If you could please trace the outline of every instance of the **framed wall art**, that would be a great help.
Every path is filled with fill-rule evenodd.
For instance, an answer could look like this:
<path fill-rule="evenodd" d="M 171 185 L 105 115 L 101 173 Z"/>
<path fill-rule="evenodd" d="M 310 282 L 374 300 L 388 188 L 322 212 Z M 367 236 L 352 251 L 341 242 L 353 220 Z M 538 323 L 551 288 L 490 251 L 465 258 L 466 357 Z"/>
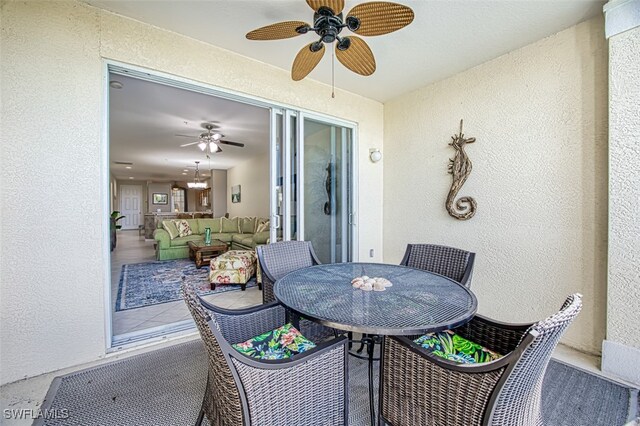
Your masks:
<path fill-rule="evenodd" d="M 168 194 L 166 193 L 153 193 L 152 196 L 152 204 L 155 205 L 167 205 L 168 203 Z"/>
<path fill-rule="evenodd" d="M 241 185 L 234 185 L 236 186 L 232 186 L 231 197 L 232 204 L 233 203 L 240 203 L 241 201 Z"/>

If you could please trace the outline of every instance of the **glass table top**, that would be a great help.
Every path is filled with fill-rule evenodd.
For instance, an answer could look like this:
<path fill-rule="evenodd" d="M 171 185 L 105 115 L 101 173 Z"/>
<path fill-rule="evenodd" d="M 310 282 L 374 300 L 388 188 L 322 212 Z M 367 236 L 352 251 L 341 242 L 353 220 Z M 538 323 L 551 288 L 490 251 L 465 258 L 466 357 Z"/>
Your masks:
<path fill-rule="evenodd" d="M 450 279 L 430 272 L 397 265 L 366 263 L 340 263 L 313 266 L 292 272 L 276 282 L 274 289 L 275 296 L 281 303 L 304 317 L 338 329 L 372 334 L 399 335 L 421 334 L 456 327 L 469 321 L 477 310 L 477 299 L 470 290 Z M 352 287 L 351 279 L 363 275 L 386 278 L 394 284 L 383 291 L 365 291 Z"/>
<path fill-rule="evenodd" d="M 196 248 L 207 248 L 212 247 L 217 248 L 222 246 L 226 247 L 226 243 L 220 240 L 214 239 L 212 239 L 210 243 L 206 244 L 204 240 L 201 240 L 189 241 L 188 244 L 191 245 Z"/>

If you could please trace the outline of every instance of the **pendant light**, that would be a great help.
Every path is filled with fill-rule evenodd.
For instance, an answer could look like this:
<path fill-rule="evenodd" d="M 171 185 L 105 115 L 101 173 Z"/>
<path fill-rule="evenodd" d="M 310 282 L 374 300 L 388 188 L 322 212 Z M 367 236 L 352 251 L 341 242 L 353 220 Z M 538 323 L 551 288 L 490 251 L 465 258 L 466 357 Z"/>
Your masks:
<path fill-rule="evenodd" d="M 200 189 L 204 189 L 207 185 L 206 182 L 202 182 L 200 181 L 199 170 L 199 161 L 195 161 L 196 166 L 196 170 L 195 172 L 194 181 L 192 182 L 187 182 L 188 188 Z"/>

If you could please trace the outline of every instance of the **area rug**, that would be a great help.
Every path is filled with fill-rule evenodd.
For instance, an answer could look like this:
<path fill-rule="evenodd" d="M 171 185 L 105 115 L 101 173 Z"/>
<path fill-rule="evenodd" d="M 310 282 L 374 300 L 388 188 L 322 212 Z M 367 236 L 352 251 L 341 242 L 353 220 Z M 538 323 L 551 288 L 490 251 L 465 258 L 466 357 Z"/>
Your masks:
<path fill-rule="evenodd" d="M 56 419 L 39 419 L 33 425 L 61 426 L 82 425 L 118 425 L 122 426 L 189 425 L 194 424 L 198 414 L 207 378 L 207 358 L 200 339 L 55 378 L 41 407 L 42 412 L 65 414 Z M 638 390 L 617 383 L 552 360 L 544 380 L 542 412 L 546 425 L 586 425 L 621 426 L 627 424 L 637 416 Z M 349 426 L 369 425 L 367 374 L 367 362 L 349 356 Z"/>
<path fill-rule="evenodd" d="M 231 291 L 240 290 L 242 286 L 232 284 L 218 285 L 215 290 L 211 290 L 208 278 L 209 268 L 205 267 L 197 269 L 193 261 L 186 259 L 148 262 L 123 265 L 120 277 L 116 303 L 116 312 L 148 306 L 181 300 L 180 289 L 183 275 L 187 282 L 196 286 L 199 294 L 203 296 Z M 256 286 L 255 276 L 247 284 L 247 288 Z"/>

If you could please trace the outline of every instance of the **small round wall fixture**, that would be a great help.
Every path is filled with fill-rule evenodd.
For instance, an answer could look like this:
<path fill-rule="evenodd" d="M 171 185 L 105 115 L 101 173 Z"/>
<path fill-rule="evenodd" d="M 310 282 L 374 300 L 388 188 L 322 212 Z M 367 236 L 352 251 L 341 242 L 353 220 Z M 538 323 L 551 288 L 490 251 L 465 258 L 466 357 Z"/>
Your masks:
<path fill-rule="evenodd" d="M 369 154 L 370 160 L 374 163 L 375 163 L 379 162 L 382 158 L 382 154 L 379 149 L 375 148 L 371 148 L 369 151 L 370 155 Z"/>
<path fill-rule="evenodd" d="M 109 84 L 110 87 L 116 89 L 121 89 L 123 88 L 123 84 L 119 81 L 115 80 L 111 80 Z"/>

